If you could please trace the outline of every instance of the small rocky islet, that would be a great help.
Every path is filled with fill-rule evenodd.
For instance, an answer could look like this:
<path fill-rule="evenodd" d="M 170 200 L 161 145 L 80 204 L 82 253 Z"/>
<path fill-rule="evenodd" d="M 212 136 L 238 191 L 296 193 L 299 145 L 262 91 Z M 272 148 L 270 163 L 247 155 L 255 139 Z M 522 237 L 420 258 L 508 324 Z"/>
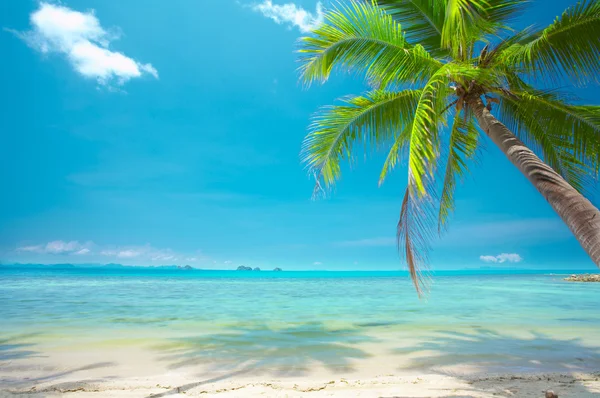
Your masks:
<path fill-rule="evenodd" d="M 248 266 L 244 266 L 242 265 L 236 268 L 237 271 L 260 271 L 262 270 L 258 267 L 253 268 Z M 278 272 L 282 271 L 282 269 L 278 267 L 277 267 L 272 271 L 276 271 Z"/>
<path fill-rule="evenodd" d="M 578 274 L 573 274 L 568 277 L 564 279 L 565 281 L 576 282 L 600 282 L 600 274 L 584 274 L 576 275 Z"/>

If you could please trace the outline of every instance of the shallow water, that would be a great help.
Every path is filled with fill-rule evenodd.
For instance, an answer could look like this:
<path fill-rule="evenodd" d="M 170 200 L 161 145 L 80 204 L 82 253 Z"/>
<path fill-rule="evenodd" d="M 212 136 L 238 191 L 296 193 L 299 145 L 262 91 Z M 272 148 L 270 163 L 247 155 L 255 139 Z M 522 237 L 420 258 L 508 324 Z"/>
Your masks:
<path fill-rule="evenodd" d="M 0 268 L 0 362 L 41 354 L 98 349 L 108 352 L 127 347 L 141 347 L 173 369 L 209 363 L 216 369 L 250 361 L 271 370 L 301 372 L 315 363 L 338 372 L 351 371 L 353 366 L 374 356 L 396 358 L 401 369 L 413 369 L 462 365 L 485 370 L 600 370 L 600 284 L 569 283 L 563 281 L 564 275 L 519 274 L 480 275 L 461 273 L 433 276 L 430 294 L 420 301 L 406 276 L 391 272 L 234 272 L 76 269 L 32 270 Z"/>

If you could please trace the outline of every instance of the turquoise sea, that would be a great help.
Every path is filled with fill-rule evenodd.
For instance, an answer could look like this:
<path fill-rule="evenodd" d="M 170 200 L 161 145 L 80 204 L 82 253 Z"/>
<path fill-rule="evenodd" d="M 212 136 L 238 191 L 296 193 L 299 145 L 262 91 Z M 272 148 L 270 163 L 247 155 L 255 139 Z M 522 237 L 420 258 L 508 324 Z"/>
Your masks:
<path fill-rule="evenodd" d="M 306 373 L 317 366 L 342 375 L 364 370 L 383 358 L 391 363 L 389 371 L 417 372 L 424 368 L 494 372 L 511 371 L 600 370 L 600 284 L 571 283 L 563 281 L 566 271 L 549 273 L 508 271 L 502 272 L 464 271 L 433 274 L 429 294 L 420 300 L 406 275 L 400 272 L 264 272 L 153 270 L 148 268 L 106 269 L 99 268 L 31 269 L 0 267 L 0 368 L 41 358 L 48 363 L 66 358 L 73 353 L 101 353 L 127 362 L 127 350 L 137 350 L 166 370 L 188 369 L 200 366 L 215 371 L 238 368 L 240 364 L 251 363 L 254 370 L 283 376 Z M 144 371 L 132 365 L 131 374 Z"/>

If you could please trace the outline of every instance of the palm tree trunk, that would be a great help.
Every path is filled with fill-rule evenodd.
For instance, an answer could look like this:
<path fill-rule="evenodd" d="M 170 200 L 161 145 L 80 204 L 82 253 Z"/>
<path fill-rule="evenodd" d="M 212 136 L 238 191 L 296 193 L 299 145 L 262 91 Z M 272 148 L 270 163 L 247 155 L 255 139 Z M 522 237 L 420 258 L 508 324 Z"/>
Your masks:
<path fill-rule="evenodd" d="M 547 165 L 527 147 L 504 125 L 493 116 L 484 105 L 480 97 L 469 101 L 469 103 L 481 128 L 506 156 L 527 178 L 549 203 L 569 228 L 596 265 L 600 267 L 600 211 L 588 200 L 563 179 L 560 175 Z"/>

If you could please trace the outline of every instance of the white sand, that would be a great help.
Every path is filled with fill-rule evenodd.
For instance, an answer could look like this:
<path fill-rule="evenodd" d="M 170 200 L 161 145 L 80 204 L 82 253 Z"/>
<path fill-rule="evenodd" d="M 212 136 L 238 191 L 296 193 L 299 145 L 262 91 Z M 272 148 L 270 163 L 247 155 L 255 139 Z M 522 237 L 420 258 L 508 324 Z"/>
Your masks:
<path fill-rule="evenodd" d="M 546 374 L 519 376 L 503 375 L 484 377 L 457 377 L 429 374 L 417 376 L 385 376 L 368 379 L 358 379 L 328 378 L 321 380 L 306 378 L 300 378 L 296 380 L 245 380 L 227 379 L 219 381 L 213 379 L 203 380 L 200 376 L 196 379 L 176 374 L 166 374 L 148 378 L 117 379 L 101 381 L 96 381 L 92 378 L 82 380 L 41 382 L 26 388 L 8 388 L 0 390 L 0 397 L 11 397 L 15 394 L 24 394 L 29 397 L 51 397 L 55 396 L 76 397 L 178 397 L 200 396 L 205 397 L 307 397 L 395 397 L 399 398 L 420 397 L 543 397 L 543 392 L 550 388 L 563 397 L 600 397 L 600 374 Z"/>
<path fill-rule="evenodd" d="M 165 362 L 154 351 L 128 347 L 114 348 L 93 351 L 45 349 L 34 355 L 0 361 L 0 397 L 24 396 L 29 397 L 163 397 L 352 397 L 440 397 L 543 397 L 545 390 L 552 389 L 562 397 L 600 397 L 600 375 L 588 366 L 585 372 L 574 363 L 561 363 L 561 372 L 543 372 L 544 366 L 525 373 L 510 372 L 492 373 L 489 366 L 462 364 L 458 367 L 448 363 L 443 366 L 414 369 L 407 368 L 402 364 L 414 363 L 415 357 L 404 355 L 389 356 L 382 351 L 348 364 L 348 369 L 328 369 L 321 363 L 312 363 L 296 368 L 269 367 L 251 361 L 233 366 L 217 368 L 204 362 L 192 362 L 188 366 L 174 367 Z M 537 361 L 532 359 L 530 365 Z"/>

